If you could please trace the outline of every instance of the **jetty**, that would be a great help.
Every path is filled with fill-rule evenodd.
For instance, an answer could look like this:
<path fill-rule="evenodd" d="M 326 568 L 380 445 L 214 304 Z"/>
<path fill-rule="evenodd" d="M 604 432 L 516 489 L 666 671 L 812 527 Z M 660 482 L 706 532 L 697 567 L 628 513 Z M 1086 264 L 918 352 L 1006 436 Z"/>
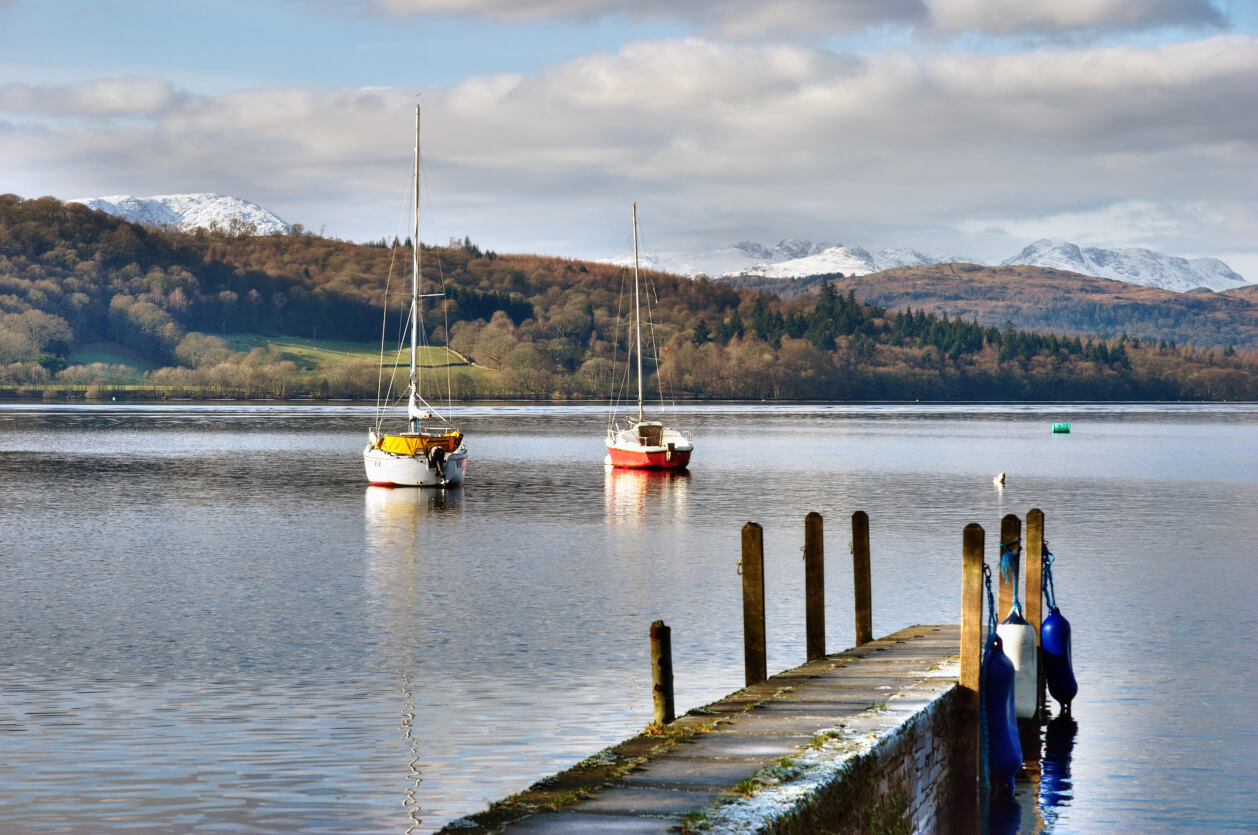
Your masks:
<path fill-rule="evenodd" d="M 984 532 L 977 523 L 964 528 L 960 625 L 915 625 L 875 640 L 870 636 L 868 519 L 859 510 L 852 518 L 857 646 L 837 653 L 825 653 L 821 558 L 821 516 L 810 513 L 806 520 L 805 557 L 808 661 L 771 677 L 764 674 L 763 552 L 761 526 L 750 522 L 743 530 L 744 631 L 746 687 L 724 698 L 673 717 L 670 633 L 659 620 L 651 628 L 655 718 L 643 732 L 440 830 L 444 833 L 804 833 L 917 832 L 966 831 L 979 819 L 981 802 L 978 691 L 983 617 L 982 586 L 991 578 L 983 560 Z M 1026 586 L 1038 594 L 1044 514 L 1030 511 Z M 1001 555 L 1021 554 L 1021 520 L 1011 514 L 1001 521 Z M 1028 772 L 1038 773 L 1038 735 L 1023 740 Z M 1002 600 L 1012 595 L 1018 571 L 1001 580 Z M 1040 611 L 1027 607 L 1038 633 Z"/>

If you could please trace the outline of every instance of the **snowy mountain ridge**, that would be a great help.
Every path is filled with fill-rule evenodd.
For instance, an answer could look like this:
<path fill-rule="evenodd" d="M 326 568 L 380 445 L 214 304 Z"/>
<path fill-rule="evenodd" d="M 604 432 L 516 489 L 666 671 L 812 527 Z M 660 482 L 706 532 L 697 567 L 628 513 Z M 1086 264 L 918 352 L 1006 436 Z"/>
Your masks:
<path fill-rule="evenodd" d="M 839 273 L 845 276 L 858 276 L 893 268 L 951 262 L 985 264 L 981 259 L 957 255 L 929 255 L 907 248 L 866 249 L 862 247 L 812 243 L 790 238 L 771 249 L 755 242 L 741 242 L 728 247 L 704 252 L 639 254 L 641 266 L 689 276 L 705 275 L 713 277 L 753 276 L 767 278 L 798 278 Z M 1246 279 L 1215 258 L 1186 259 L 1140 248 L 1108 249 L 1093 247 L 1081 248 L 1071 243 L 1044 239 L 1028 245 L 1021 252 L 1001 262 L 1001 266 L 1022 265 L 1046 267 L 1181 292 L 1204 287 L 1216 292 L 1246 285 Z M 603 263 L 631 266 L 632 253 L 602 259 Z"/>
<path fill-rule="evenodd" d="M 1081 248 L 1070 242 L 1041 239 L 1030 244 L 1016 255 L 1003 261 L 1001 265 L 1026 265 L 1048 267 L 1094 276 L 1182 292 L 1202 287 L 1217 291 L 1244 286 L 1248 282 L 1217 258 L 1185 258 L 1166 255 L 1144 248 L 1107 249 L 1093 247 Z"/>
<path fill-rule="evenodd" d="M 929 256 L 912 249 L 889 248 L 870 251 L 861 247 L 787 239 L 771 249 L 756 242 L 741 242 L 726 248 L 694 253 L 674 253 L 640 254 L 639 261 L 643 267 L 692 276 L 705 275 L 712 277 L 743 275 L 777 278 L 792 278 L 834 273 L 849 275 L 862 275 L 896 267 L 922 265 L 951 261 L 975 261 L 971 258 L 945 255 Z M 601 260 L 619 266 L 632 266 L 632 252 Z"/>
<path fill-rule="evenodd" d="M 71 200 L 136 223 L 186 231 L 197 228 L 216 228 L 226 231 L 236 228 L 249 229 L 254 234 L 288 233 L 290 225 L 271 212 L 251 202 L 227 195 L 215 193 L 165 194 L 144 198 L 127 195 L 119 195 Z"/>

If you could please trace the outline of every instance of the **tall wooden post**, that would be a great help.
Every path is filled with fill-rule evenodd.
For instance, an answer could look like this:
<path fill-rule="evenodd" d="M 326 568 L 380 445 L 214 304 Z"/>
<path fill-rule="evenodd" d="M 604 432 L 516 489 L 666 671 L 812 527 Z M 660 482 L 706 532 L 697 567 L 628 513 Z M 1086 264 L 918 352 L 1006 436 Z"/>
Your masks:
<path fill-rule="evenodd" d="M 749 522 L 742 528 L 742 557 L 740 562 L 742 578 L 745 661 L 745 682 L 748 686 L 767 680 L 764 577 L 763 564 L 763 534 L 761 526 L 754 522 Z"/>
<path fill-rule="evenodd" d="M 653 725 L 663 725 L 673 722 L 675 718 L 673 675 L 671 651 L 671 629 L 660 619 L 651 624 L 650 630 L 653 689 Z"/>
<path fill-rule="evenodd" d="M 985 533 L 980 525 L 971 522 L 963 531 L 963 569 L 961 627 L 961 665 L 959 683 L 961 706 L 958 746 L 957 781 L 960 818 L 978 821 L 980 733 L 980 675 L 983 632 L 983 576 Z"/>
<path fill-rule="evenodd" d="M 1026 549 L 1025 618 L 1034 629 L 1036 636 L 1038 672 L 1037 709 L 1041 716 L 1045 716 L 1046 694 L 1046 680 L 1043 662 L 1041 628 L 1044 615 L 1043 610 L 1043 563 L 1044 541 L 1044 513 L 1036 507 L 1027 513 Z"/>
<path fill-rule="evenodd" d="M 855 646 L 860 646 L 873 640 L 872 627 L 872 608 L 869 527 L 867 514 L 863 511 L 857 511 L 852 514 L 852 541 L 855 629 Z"/>
<path fill-rule="evenodd" d="M 825 657 L 824 547 L 823 540 L 823 516 L 811 511 L 805 518 L 805 542 L 804 547 L 806 614 L 806 641 L 807 661 Z"/>
<path fill-rule="evenodd" d="M 1012 575 L 1007 581 L 1003 572 L 998 571 L 999 575 L 997 621 L 1003 620 L 1009 613 L 1020 577 L 1021 545 L 1021 520 L 1015 514 L 1008 514 L 1001 520 L 1000 547 L 1001 557 L 1008 548 L 1015 551 Z M 1014 543 L 1009 546 L 1004 543 Z"/>

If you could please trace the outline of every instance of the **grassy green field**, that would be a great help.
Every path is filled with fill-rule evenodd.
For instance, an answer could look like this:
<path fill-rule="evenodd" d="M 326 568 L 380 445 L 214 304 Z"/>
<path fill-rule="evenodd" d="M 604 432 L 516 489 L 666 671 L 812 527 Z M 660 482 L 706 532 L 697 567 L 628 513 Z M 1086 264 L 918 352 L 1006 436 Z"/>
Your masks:
<path fill-rule="evenodd" d="M 330 369 L 356 359 L 375 365 L 380 360 L 380 344 L 334 341 L 318 341 L 296 337 L 268 337 L 255 334 L 239 333 L 223 336 L 232 351 L 247 352 L 255 348 L 274 347 L 284 360 L 290 360 L 303 370 Z M 467 366 L 468 362 L 465 357 L 445 347 L 421 347 L 417 359 L 419 365 L 428 367 Z M 399 355 L 391 348 L 385 357 L 385 364 L 408 365 L 409 357 L 405 351 Z"/>
<path fill-rule="evenodd" d="M 202 391 L 240 390 L 254 393 L 269 385 L 284 394 L 347 397 L 375 396 L 378 385 L 379 345 L 366 342 L 322 341 L 293 337 L 271 337 L 250 333 L 236 333 L 222 336 L 230 349 L 242 355 L 258 348 L 272 351 L 266 362 L 292 361 L 298 373 L 263 384 L 255 380 L 244 382 L 230 370 L 202 369 L 205 375 L 194 382 L 186 379 L 173 384 L 191 397 Z M 158 371 L 162 367 L 139 356 L 136 352 L 118 343 L 99 340 L 76 347 L 69 356 L 70 365 L 106 364 L 112 366 L 125 366 L 127 370 L 99 374 L 87 382 L 81 375 L 74 382 L 52 381 L 32 388 L 47 393 L 86 391 L 90 386 L 105 386 L 110 394 L 136 386 L 151 388 L 148 372 Z M 418 354 L 421 390 L 430 394 L 451 391 L 456 397 L 501 396 L 503 381 L 498 373 L 470 363 L 467 358 L 445 347 L 424 347 Z M 383 386 L 394 395 L 406 389 L 409 353 L 392 351 L 385 357 Z M 164 378 L 152 392 L 170 389 L 170 378 Z M 15 388 L 12 397 L 30 397 L 25 386 Z"/>
<path fill-rule="evenodd" d="M 141 371 L 149 371 L 160 367 L 141 357 L 133 350 L 117 343 L 106 341 L 95 341 L 75 348 L 69 355 L 69 362 L 73 365 L 87 365 L 95 363 L 101 363 L 113 365 L 125 365 Z"/>

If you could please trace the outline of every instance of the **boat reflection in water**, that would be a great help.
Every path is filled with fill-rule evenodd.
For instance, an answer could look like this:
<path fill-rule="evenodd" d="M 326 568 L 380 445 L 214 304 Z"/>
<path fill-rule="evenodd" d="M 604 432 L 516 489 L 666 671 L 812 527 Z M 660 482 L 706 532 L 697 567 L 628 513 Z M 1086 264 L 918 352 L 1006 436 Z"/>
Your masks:
<path fill-rule="evenodd" d="M 687 503 L 690 474 L 688 470 L 662 470 L 628 469 L 605 466 L 605 513 L 608 524 L 624 524 L 663 519 L 679 522 L 687 519 Z"/>
<path fill-rule="evenodd" d="M 366 487 L 365 505 L 366 515 L 366 530 L 369 542 L 374 545 L 392 541 L 398 544 L 405 544 L 395 534 L 413 534 L 418 532 L 425 515 L 460 511 L 463 497 L 463 486 L 452 486 L 440 491 L 423 490 L 409 487 L 373 486 Z"/>
<path fill-rule="evenodd" d="M 417 562 L 426 549 L 432 551 L 448 537 L 448 526 L 442 524 L 441 516 L 461 510 L 463 488 L 456 485 L 437 491 L 413 487 L 400 488 L 370 486 L 366 488 L 364 522 L 368 546 L 366 580 L 366 591 L 374 603 L 371 616 L 381 637 L 382 663 L 393 669 L 399 680 L 402 698 L 400 730 L 407 760 L 403 804 L 410 821 L 405 833 L 419 832 L 423 823 L 418 795 L 423 778 L 419 767 L 421 759 L 415 724 L 419 707 L 415 683 L 421 663 L 419 637 L 426 629 L 421 621 L 424 599 L 420 567 Z"/>

